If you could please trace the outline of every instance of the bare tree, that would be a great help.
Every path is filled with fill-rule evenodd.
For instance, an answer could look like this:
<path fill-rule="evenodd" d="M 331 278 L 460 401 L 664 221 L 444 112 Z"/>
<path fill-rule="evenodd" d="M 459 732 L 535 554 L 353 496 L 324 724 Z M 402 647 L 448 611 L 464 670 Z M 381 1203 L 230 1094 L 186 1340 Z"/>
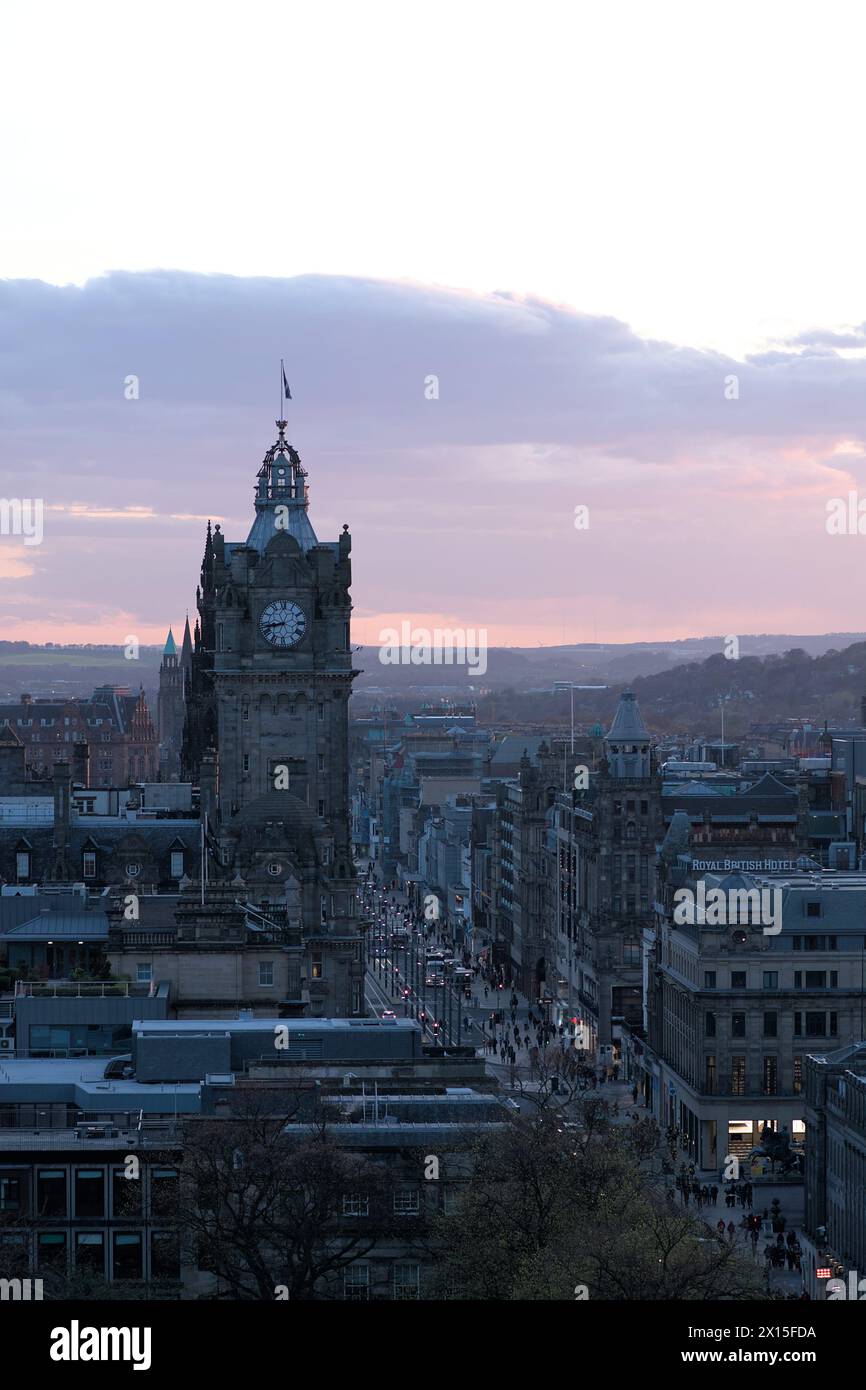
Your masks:
<path fill-rule="evenodd" d="M 322 1110 L 311 1124 L 294 1124 L 265 1097 L 253 1097 L 229 1118 L 198 1120 L 188 1127 L 182 1174 L 181 1230 L 197 1266 L 215 1277 L 217 1298 L 310 1300 L 340 1296 L 342 1271 L 371 1252 L 393 1227 L 391 1178 L 383 1164 L 347 1150 L 334 1141 Z"/>

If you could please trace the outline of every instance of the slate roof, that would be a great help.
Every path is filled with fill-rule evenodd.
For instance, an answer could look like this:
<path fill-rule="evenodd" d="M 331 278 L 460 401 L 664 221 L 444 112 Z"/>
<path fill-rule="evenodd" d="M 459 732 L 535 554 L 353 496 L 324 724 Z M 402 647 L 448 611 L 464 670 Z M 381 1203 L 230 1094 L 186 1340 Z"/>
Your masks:
<path fill-rule="evenodd" d="M 633 691 L 626 691 L 621 694 L 620 699 L 612 725 L 606 736 L 608 741 L 627 743 L 650 739 Z"/>

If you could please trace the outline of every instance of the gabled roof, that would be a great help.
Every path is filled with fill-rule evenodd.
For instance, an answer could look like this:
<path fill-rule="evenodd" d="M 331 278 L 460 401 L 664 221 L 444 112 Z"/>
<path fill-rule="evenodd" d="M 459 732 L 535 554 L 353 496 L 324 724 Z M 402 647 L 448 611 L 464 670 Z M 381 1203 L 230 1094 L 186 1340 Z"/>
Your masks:
<path fill-rule="evenodd" d="M 795 799 L 797 794 L 795 790 L 782 782 L 770 773 L 766 773 L 747 789 L 747 795 L 751 797 L 777 797 L 782 796 Z"/>

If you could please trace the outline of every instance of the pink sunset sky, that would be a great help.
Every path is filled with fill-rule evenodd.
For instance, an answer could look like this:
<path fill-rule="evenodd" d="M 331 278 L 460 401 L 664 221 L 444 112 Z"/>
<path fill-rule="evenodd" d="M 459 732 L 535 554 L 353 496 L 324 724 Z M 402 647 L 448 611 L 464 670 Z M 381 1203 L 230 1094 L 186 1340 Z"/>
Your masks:
<path fill-rule="evenodd" d="M 532 297 L 469 292 L 409 282 L 322 275 L 269 279 L 168 272 L 119 272 L 63 288 L 34 280 L 0 282 L 0 493 L 44 500 L 44 542 L 26 547 L 21 537 L 0 535 L 0 636 L 42 642 L 160 640 L 193 609 L 206 520 L 219 521 L 230 541 L 247 537 L 256 471 L 275 434 L 280 358 L 284 356 L 292 392 L 289 433 L 309 473 L 311 519 L 320 539 L 335 539 L 347 521 L 353 536 L 354 640 L 375 643 L 382 629 L 408 619 L 417 625 L 486 629 L 491 645 L 640 641 L 728 633 L 853 631 L 863 629 L 866 536 L 827 534 L 827 502 L 864 487 L 866 464 L 866 327 L 839 325 L 803 330 L 744 359 L 638 336 L 626 323 Z M 577 506 L 589 507 L 589 529 L 574 529 Z M 124 382 L 136 375 L 140 399 L 125 400 Z M 438 399 L 428 399 L 430 376 L 438 378 Z"/>

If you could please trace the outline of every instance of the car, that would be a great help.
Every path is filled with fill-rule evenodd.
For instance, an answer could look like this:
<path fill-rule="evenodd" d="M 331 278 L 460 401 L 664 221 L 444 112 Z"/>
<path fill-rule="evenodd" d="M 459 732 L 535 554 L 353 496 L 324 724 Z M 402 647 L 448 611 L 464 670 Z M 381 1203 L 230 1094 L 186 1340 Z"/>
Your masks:
<path fill-rule="evenodd" d="M 396 1019 L 396 1015 L 395 1010 L 388 1008 L 382 1010 L 381 1018 L 384 1020 L 391 1020 Z"/>

